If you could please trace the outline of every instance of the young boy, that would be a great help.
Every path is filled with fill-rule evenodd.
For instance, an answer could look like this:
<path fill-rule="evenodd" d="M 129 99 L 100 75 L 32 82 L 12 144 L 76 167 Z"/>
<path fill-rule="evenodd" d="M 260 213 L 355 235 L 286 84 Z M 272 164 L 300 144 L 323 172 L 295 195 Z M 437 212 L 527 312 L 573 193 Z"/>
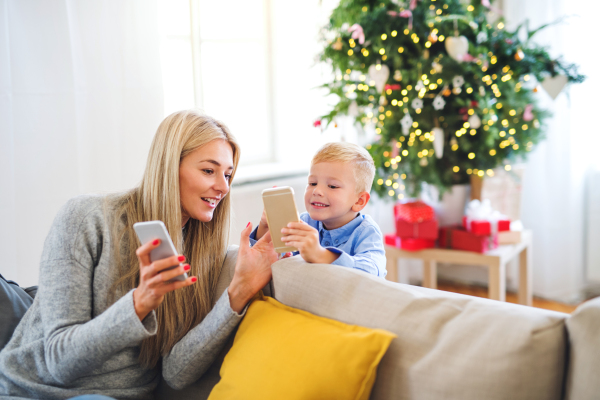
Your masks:
<path fill-rule="evenodd" d="M 348 143 L 328 143 L 321 148 L 312 159 L 309 177 L 304 199 L 307 212 L 300 214 L 301 222 L 293 222 L 283 229 L 282 241 L 287 245 L 298 248 L 303 259 L 310 263 L 325 263 L 343 266 L 361 270 L 382 278 L 386 275 L 386 261 L 382 233 L 377 225 L 370 216 L 360 213 L 370 200 L 370 191 L 375 172 L 375 167 L 372 157 L 364 148 Z M 260 223 L 250 237 L 251 241 L 259 239 L 269 230 L 264 211 Z"/>

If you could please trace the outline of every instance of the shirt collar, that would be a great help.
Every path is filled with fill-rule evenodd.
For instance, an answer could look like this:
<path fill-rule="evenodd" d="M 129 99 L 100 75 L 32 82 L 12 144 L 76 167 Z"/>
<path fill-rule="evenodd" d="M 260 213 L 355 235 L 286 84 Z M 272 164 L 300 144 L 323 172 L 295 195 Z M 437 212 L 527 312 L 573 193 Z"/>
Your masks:
<path fill-rule="evenodd" d="M 358 215 L 352 220 L 346 224 L 341 227 L 331 230 L 326 229 L 321 221 L 318 221 L 318 230 L 321 236 L 327 231 L 333 240 L 342 240 L 347 239 L 350 235 L 362 222 L 362 218 L 359 212 Z"/>

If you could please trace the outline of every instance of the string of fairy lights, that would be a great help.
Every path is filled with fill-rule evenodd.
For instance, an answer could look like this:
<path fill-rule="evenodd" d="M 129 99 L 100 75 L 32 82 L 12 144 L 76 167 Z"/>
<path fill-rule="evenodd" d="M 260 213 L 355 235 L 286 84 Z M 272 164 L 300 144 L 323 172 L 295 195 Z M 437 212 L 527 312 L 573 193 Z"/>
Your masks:
<path fill-rule="evenodd" d="M 465 182 L 471 176 L 493 176 L 495 167 L 502 164 L 505 170 L 511 170 L 511 164 L 506 161 L 511 155 L 531 151 L 540 137 L 541 120 L 546 114 L 537 108 L 531 94 L 538 91 L 528 71 L 519 64 L 527 56 L 514 34 L 505 31 L 502 20 L 492 25 L 486 21 L 487 8 L 479 4 L 464 5 L 458 0 L 412 0 L 415 7 L 409 10 L 396 2 L 389 2 L 370 8 L 357 1 L 333 12 L 332 21 L 338 21 L 339 36 L 326 47 L 322 59 L 330 61 L 339 72 L 328 88 L 342 99 L 330 114 L 324 117 L 330 121 L 338 114 L 353 114 L 361 125 L 374 127 L 377 139 L 367 147 L 379 167 L 374 186 L 376 191 L 400 199 L 419 190 L 413 183 L 429 179 L 442 186 Z M 468 59 L 458 60 L 450 53 L 450 46 L 461 40 L 471 49 L 478 51 Z M 345 25 L 358 21 L 350 30 Z"/>

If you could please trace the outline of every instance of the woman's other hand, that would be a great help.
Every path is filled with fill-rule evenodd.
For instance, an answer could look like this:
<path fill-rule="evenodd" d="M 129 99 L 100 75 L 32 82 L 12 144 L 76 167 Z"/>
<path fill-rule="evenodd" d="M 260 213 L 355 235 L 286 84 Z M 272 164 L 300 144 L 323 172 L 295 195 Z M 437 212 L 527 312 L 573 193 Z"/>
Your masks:
<path fill-rule="evenodd" d="M 133 293 L 134 306 L 136 313 L 141 321 L 153 310 L 157 308 L 162 302 L 166 293 L 183 287 L 192 285 L 197 281 L 197 277 L 191 277 L 183 281 L 174 281 L 170 282 L 170 280 L 188 271 L 191 267 L 187 264 L 180 265 L 185 259 L 184 255 L 174 256 L 152 262 L 150 260 L 150 252 L 160 244 L 160 239 L 156 239 L 155 241 L 146 243 L 136 250 L 136 254 L 139 262 L 140 270 L 140 283 Z M 173 266 L 178 266 L 172 269 L 168 269 Z"/>
<path fill-rule="evenodd" d="M 278 258 L 271 239 L 269 231 L 252 247 L 249 246 L 249 236 L 252 231 L 252 226 L 249 222 L 247 226 L 242 232 L 240 244 L 234 276 L 228 290 L 231 308 L 236 312 L 240 313 L 253 296 L 271 280 L 272 275 L 271 270 L 271 266 Z"/>

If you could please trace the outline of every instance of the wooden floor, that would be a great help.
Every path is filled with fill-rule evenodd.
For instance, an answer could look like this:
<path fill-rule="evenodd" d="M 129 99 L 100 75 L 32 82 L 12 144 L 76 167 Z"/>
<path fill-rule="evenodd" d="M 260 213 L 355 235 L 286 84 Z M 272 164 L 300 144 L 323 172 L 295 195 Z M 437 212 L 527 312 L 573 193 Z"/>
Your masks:
<path fill-rule="evenodd" d="M 438 282 L 438 289 L 441 290 L 457 293 L 486 298 L 488 297 L 487 287 L 463 285 L 447 282 Z M 577 305 L 566 304 L 538 298 L 534 297 L 533 302 L 534 307 L 567 313 L 573 312 L 577 307 Z M 514 303 L 518 303 L 517 293 L 507 292 L 506 296 L 507 302 Z"/>

